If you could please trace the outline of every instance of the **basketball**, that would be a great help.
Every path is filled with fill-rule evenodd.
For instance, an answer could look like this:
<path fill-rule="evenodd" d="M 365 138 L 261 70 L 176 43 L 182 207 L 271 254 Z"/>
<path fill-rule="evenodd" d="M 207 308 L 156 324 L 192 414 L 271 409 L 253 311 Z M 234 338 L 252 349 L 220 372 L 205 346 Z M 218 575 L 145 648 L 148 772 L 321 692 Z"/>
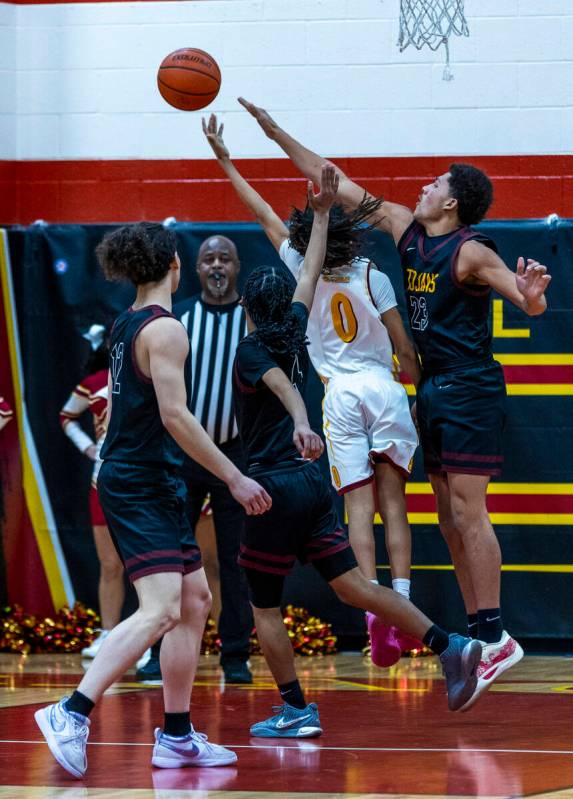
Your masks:
<path fill-rule="evenodd" d="M 189 111 L 201 109 L 209 105 L 215 98 L 219 92 L 221 81 L 221 74 L 218 64 L 209 54 L 202 50 L 195 48 L 182 48 L 171 53 L 162 61 L 157 74 L 157 84 L 160 93 L 167 103 L 180 110 Z"/>

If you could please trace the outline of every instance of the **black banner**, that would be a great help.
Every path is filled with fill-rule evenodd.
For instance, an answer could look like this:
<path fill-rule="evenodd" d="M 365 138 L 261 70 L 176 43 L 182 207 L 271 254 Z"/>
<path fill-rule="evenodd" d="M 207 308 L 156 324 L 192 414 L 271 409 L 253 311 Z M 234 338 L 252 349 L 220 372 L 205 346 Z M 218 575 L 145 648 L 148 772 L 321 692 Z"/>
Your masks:
<path fill-rule="evenodd" d="M 549 309 L 541 318 L 529 319 L 505 301 L 496 308 L 494 350 L 501 355 L 510 389 L 508 422 L 505 438 L 504 496 L 492 498 L 491 509 L 507 570 L 502 579 L 505 624 L 519 637 L 573 637 L 573 512 L 568 512 L 568 486 L 573 485 L 571 402 L 573 360 L 568 361 L 573 335 L 573 285 L 569 276 L 573 263 L 573 221 L 559 220 L 549 224 L 545 221 L 495 221 L 478 226 L 494 238 L 505 261 L 513 269 L 520 254 L 546 263 L 554 277 L 548 293 Z M 29 416 L 56 521 L 78 599 L 96 606 L 97 561 L 91 534 L 87 501 L 91 466 L 60 430 L 58 411 L 82 375 L 82 366 L 88 355 L 88 344 L 80 336 L 91 324 L 111 318 L 130 304 L 135 294 L 131 287 L 106 283 L 95 261 L 94 248 L 110 226 L 53 225 L 10 229 L 9 238 Z M 451 561 L 435 522 L 427 522 L 432 498 L 423 496 L 424 476 L 418 451 L 411 483 L 426 504 L 413 520 L 413 600 L 441 624 L 463 629 L 465 616 L 453 572 L 443 568 Z M 183 266 L 181 283 L 175 302 L 199 290 L 194 264 L 200 244 L 208 236 L 218 232 L 235 240 L 241 261 L 241 281 L 260 263 L 280 264 L 278 256 L 259 227 L 253 224 L 177 224 L 178 248 Z M 332 623 L 340 635 L 364 630 L 363 614 L 341 605 L 310 567 L 297 570 L 288 581 L 286 599 L 306 607 Z M 391 239 L 374 232 L 371 241 L 371 256 L 391 278 L 403 311 L 401 269 Z M 321 385 L 315 375 L 309 384 L 308 402 L 312 424 L 321 430 Z M 377 528 L 378 561 L 383 579 L 389 583 L 382 528 Z"/>

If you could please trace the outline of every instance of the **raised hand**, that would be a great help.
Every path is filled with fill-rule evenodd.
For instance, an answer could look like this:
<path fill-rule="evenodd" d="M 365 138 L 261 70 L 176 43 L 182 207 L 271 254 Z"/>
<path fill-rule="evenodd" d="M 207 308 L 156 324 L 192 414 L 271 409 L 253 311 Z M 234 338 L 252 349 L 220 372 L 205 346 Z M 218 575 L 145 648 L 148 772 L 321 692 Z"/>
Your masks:
<path fill-rule="evenodd" d="M 519 291 L 525 299 L 529 307 L 534 308 L 542 302 L 545 303 L 544 294 L 551 280 L 551 276 L 547 274 L 547 268 L 536 260 L 528 259 L 526 265 L 524 257 L 520 257 L 517 263 L 516 280 L 516 284 Z"/>
<path fill-rule="evenodd" d="M 271 139 L 275 139 L 278 126 L 265 109 L 256 106 L 252 103 L 239 96 L 238 101 L 256 120 L 267 136 Z"/>
<path fill-rule="evenodd" d="M 321 172 L 321 176 L 319 189 L 319 193 L 315 195 L 312 181 L 308 181 L 307 188 L 307 193 L 308 201 L 310 205 L 316 213 L 325 213 L 329 211 L 336 198 L 339 185 L 339 177 L 334 167 L 330 164 L 323 164 Z"/>
<path fill-rule="evenodd" d="M 203 132 L 217 159 L 221 160 L 230 158 L 230 153 L 223 140 L 222 136 L 224 127 L 223 123 L 218 126 L 217 118 L 215 114 L 211 114 L 207 124 L 202 117 L 202 124 Z"/>

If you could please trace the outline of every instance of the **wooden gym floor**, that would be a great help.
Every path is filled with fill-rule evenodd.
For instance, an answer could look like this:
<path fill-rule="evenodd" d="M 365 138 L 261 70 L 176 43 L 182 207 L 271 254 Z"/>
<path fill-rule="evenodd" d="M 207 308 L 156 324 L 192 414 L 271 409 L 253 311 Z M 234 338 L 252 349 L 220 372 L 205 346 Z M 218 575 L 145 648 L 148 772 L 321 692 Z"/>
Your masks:
<path fill-rule="evenodd" d="M 73 780 L 52 758 L 34 722 L 32 713 L 41 705 L 56 700 L 73 689 L 83 671 L 79 656 L 32 656 L 0 655 L 0 799 L 287 799 L 327 796 L 339 799 L 386 797 L 512 797 L 531 796 L 573 799 L 573 658 L 529 656 L 514 668 L 468 714 L 451 714 L 447 709 L 440 669 L 434 658 L 404 659 L 390 670 L 378 670 L 358 655 L 339 655 L 321 659 L 299 658 L 296 663 L 309 700 L 318 702 L 324 731 L 322 738 L 303 741 L 250 738 L 249 725 L 268 716 L 279 699 L 263 660 L 253 657 L 254 686 L 224 687 L 215 657 L 202 657 L 194 694 L 193 719 L 196 729 L 206 732 L 211 740 L 236 749 L 240 759 L 236 767 L 208 769 L 153 770 L 150 765 L 153 729 L 163 721 L 160 686 L 143 687 L 129 674 L 110 690 L 94 713 L 88 747 L 89 771 L 84 783 Z"/>

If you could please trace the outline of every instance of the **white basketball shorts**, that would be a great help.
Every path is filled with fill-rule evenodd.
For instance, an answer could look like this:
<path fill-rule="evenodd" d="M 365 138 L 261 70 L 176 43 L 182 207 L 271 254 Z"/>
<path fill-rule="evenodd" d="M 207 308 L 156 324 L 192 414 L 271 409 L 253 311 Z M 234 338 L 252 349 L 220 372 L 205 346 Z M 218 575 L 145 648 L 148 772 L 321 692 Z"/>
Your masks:
<path fill-rule="evenodd" d="M 411 473 L 413 457 L 418 444 L 417 433 L 411 417 L 406 391 L 402 385 L 394 380 L 388 371 L 380 370 L 341 375 L 329 380 L 323 406 L 323 427 L 326 440 L 332 482 L 339 495 L 372 481 L 374 474 L 374 464 L 378 461 L 388 461 L 406 476 Z"/>

